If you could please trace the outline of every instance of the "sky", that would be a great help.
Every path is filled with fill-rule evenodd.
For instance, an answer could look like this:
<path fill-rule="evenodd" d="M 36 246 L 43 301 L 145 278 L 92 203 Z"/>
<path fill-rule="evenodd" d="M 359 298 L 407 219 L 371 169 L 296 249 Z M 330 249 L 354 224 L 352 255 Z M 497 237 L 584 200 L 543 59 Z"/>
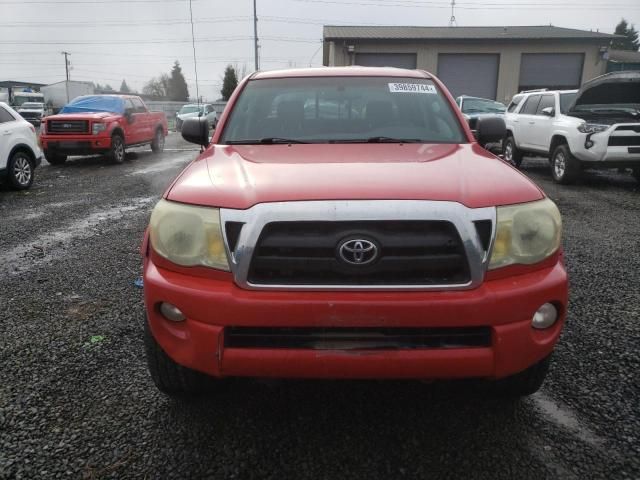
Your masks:
<path fill-rule="evenodd" d="M 107 84 L 117 89 L 124 78 L 130 87 L 139 91 L 150 78 L 170 71 L 174 61 L 179 60 L 193 98 L 196 92 L 189 6 L 189 0 L 0 0 L 0 80 L 30 81 L 49 84 L 65 79 L 63 50 L 71 54 L 71 79 Z M 257 0 L 260 70 L 294 67 L 320 66 L 322 62 L 322 25 L 398 25 L 447 26 L 451 15 L 450 0 Z M 640 30 L 640 0 L 630 0 L 564 0 L 456 0 L 455 16 L 458 26 L 550 25 L 612 33 L 622 16 Z M 207 102 L 219 98 L 224 69 L 227 64 L 235 65 L 240 72 L 250 73 L 254 70 L 253 49 L 253 0 L 192 0 L 199 92 Z"/>

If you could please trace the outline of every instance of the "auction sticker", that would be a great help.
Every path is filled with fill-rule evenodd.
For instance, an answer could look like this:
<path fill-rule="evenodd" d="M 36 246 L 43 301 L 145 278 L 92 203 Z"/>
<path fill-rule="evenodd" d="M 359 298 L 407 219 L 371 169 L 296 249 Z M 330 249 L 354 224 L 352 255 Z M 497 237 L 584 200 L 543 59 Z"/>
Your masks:
<path fill-rule="evenodd" d="M 437 94 L 437 91 L 434 85 L 425 84 L 405 83 L 390 83 L 388 84 L 390 92 L 395 93 L 418 93 Z"/>

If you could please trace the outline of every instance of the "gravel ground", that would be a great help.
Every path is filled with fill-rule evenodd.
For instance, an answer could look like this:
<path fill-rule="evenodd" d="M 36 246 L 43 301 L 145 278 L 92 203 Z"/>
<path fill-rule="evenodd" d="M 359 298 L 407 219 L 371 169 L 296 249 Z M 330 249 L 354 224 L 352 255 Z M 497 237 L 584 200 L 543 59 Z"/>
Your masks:
<path fill-rule="evenodd" d="M 543 161 L 526 159 L 523 169 L 558 203 L 564 215 L 566 255 L 572 282 L 570 316 L 543 392 L 517 403 L 497 401 L 463 384 L 406 382 L 313 382 L 235 381 L 227 392 L 188 403 L 173 402 L 156 391 L 147 373 L 142 344 L 143 307 L 141 292 L 132 285 L 141 272 L 139 244 L 153 204 L 174 176 L 197 154 L 172 133 L 167 152 L 160 156 L 141 150 L 119 167 L 97 157 L 73 161 L 60 168 L 43 165 L 31 190 L 22 194 L 0 188 L 0 478 L 337 478 L 640 479 L 639 361 L 640 303 L 640 189 L 631 178 L 615 173 L 589 175 L 580 186 L 562 187 L 552 184 Z"/>

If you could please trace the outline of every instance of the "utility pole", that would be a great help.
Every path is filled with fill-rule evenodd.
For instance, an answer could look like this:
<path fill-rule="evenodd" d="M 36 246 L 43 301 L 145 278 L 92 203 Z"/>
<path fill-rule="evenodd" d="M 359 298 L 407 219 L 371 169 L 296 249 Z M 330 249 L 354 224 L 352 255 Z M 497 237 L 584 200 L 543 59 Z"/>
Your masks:
<path fill-rule="evenodd" d="M 259 70 L 258 38 L 257 21 L 258 23 L 257 14 L 256 0 L 253 0 L 254 23 L 254 48 L 255 70 Z"/>
<path fill-rule="evenodd" d="M 67 104 L 69 101 L 69 79 L 70 81 L 69 74 L 69 63 L 68 58 L 71 54 L 68 52 L 64 51 L 60 53 L 63 54 L 65 58 L 65 63 L 66 79 L 65 86 L 66 90 L 66 94 Z"/>
<path fill-rule="evenodd" d="M 454 11 L 455 7 L 455 0 L 451 0 L 451 15 L 450 19 L 449 24 L 450 27 L 455 26 L 457 26 L 457 24 Z"/>

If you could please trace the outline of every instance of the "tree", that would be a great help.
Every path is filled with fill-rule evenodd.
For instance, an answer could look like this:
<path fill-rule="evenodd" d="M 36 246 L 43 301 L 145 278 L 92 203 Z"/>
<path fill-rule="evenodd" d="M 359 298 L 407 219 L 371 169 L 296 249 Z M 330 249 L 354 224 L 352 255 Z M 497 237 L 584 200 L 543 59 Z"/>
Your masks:
<path fill-rule="evenodd" d="M 189 96 L 188 87 L 179 63 L 176 59 L 169 78 L 168 93 L 169 98 L 174 101 L 188 101 Z"/>
<path fill-rule="evenodd" d="M 110 92 L 114 91 L 113 87 L 111 85 L 107 84 L 105 84 L 105 86 L 103 88 L 104 91 L 110 91 Z"/>
<path fill-rule="evenodd" d="M 235 68 L 231 65 L 228 65 L 225 70 L 221 92 L 223 100 L 228 101 L 233 92 L 238 84 L 238 79 Z"/>
<path fill-rule="evenodd" d="M 169 96 L 170 82 L 170 77 L 166 74 L 162 74 L 158 77 L 155 77 L 148 81 L 144 86 L 142 91 L 144 94 L 160 98 L 165 98 Z"/>
<path fill-rule="evenodd" d="M 125 79 L 123 79 L 120 87 L 119 91 L 123 93 L 130 93 L 131 91 L 128 85 L 127 84 Z"/>
<path fill-rule="evenodd" d="M 611 44 L 611 49 L 638 51 L 640 48 L 639 32 L 633 26 L 629 26 L 628 22 L 623 18 L 617 25 L 614 33 L 626 38 L 621 38 L 613 40 Z"/>

